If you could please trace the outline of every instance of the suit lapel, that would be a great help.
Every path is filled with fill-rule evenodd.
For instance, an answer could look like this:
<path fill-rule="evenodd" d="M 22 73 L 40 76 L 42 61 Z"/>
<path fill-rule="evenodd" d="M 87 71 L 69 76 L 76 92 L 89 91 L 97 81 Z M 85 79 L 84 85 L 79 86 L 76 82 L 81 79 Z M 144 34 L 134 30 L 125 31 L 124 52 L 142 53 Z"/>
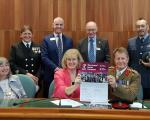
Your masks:
<path fill-rule="evenodd" d="M 98 51 L 102 50 L 101 49 L 101 40 L 98 38 L 96 38 L 96 61 L 98 61 L 99 56 L 100 56 Z"/>
<path fill-rule="evenodd" d="M 29 56 L 29 51 L 23 43 L 24 42 L 20 42 L 19 47 L 21 48 L 18 50 L 22 51 L 22 52 L 26 58 L 27 57 Z"/>
<path fill-rule="evenodd" d="M 51 46 L 55 49 L 56 53 L 58 53 L 58 49 L 55 36 L 53 35 L 55 34 L 51 34 L 49 40 L 51 45 L 49 46 Z"/>
<path fill-rule="evenodd" d="M 67 48 L 66 45 L 66 39 L 64 35 L 62 33 L 62 40 L 63 44 L 62 42 L 63 46 L 63 55 L 65 50 L 66 52 L 65 48 Z"/>
<path fill-rule="evenodd" d="M 123 80 L 127 79 L 128 75 L 127 74 L 128 69 L 129 70 L 128 66 L 124 72 L 123 72 L 119 78 L 119 79 Z"/>
<path fill-rule="evenodd" d="M 88 39 L 87 37 L 84 41 L 83 46 L 84 44 L 83 49 L 85 49 L 85 55 L 87 62 L 88 60 Z"/>
<path fill-rule="evenodd" d="M 121 80 L 125 79 L 126 78 L 125 73 L 125 71 L 124 71 L 119 78 Z"/>

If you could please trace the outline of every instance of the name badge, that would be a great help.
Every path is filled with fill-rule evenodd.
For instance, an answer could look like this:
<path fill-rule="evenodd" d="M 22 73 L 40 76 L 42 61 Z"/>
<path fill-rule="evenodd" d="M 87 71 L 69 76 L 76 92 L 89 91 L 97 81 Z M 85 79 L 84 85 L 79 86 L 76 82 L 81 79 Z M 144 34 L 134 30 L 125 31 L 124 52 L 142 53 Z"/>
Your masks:
<path fill-rule="evenodd" d="M 52 41 L 56 40 L 56 38 L 50 38 L 50 41 Z"/>
<path fill-rule="evenodd" d="M 96 48 L 96 50 L 101 50 L 101 48 Z"/>

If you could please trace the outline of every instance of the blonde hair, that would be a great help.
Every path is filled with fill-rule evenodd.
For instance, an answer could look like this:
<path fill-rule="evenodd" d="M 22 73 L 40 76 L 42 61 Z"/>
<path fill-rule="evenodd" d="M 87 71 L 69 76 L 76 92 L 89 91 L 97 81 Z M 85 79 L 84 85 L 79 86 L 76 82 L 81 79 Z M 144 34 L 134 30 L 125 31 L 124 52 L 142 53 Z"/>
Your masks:
<path fill-rule="evenodd" d="M 118 47 L 120 48 L 116 48 L 113 52 L 113 57 L 115 57 L 115 55 L 117 52 L 120 53 L 125 53 L 128 58 L 129 58 L 129 55 L 127 49 L 123 47 Z"/>
<path fill-rule="evenodd" d="M 0 57 L 0 64 L 1 66 L 4 62 L 7 63 L 8 63 L 9 67 L 9 72 L 7 76 L 5 77 L 8 78 L 12 75 L 11 72 L 11 71 L 8 59 L 4 57 Z"/>
<path fill-rule="evenodd" d="M 70 58 L 74 56 L 76 56 L 78 60 L 78 67 L 80 67 L 80 63 L 83 62 L 84 62 L 84 61 L 80 53 L 77 49 L 70 49 L 66 51 L 62 59 L 62 63 L 60 64 L 62 64 L 62 68 L 67 68 L 66 62 L 68 58 Z"/>
<path fill-rule="evenodd" d="M 29 30 L 32 34 L 33 32 L 32 27 L 29 25 L 24 25 L 21 29 L 20 33 L 22 33 L 26 31 L 27 30 Z"/>

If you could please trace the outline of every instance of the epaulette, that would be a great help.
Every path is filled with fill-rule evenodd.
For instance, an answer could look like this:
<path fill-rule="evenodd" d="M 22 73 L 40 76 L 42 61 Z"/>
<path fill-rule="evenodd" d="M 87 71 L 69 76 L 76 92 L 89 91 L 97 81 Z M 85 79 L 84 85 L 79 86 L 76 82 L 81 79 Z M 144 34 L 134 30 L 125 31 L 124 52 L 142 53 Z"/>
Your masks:
<path fill-rule="evenodd" d="M 131 68 L 129 68 L 127 69 L 131 71 L 129 72 L 135 73 L 133 74 L 137 74 L 139 73 L 135 70 Z"/>
<path fill-rule="evenodd" d="M 132 72 L 136 74 L 137 74 L 139 73 L 135 70 L 131 69 Z"/>

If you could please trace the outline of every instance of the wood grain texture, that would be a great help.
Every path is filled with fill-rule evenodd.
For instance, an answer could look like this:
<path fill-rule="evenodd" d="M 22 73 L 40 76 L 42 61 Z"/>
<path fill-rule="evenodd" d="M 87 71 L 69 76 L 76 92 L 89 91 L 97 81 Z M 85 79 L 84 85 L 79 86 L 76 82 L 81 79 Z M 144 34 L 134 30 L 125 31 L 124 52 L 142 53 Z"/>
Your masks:
<path fill-rule="evenodd" d="M 149 13 L 150 9 L 150 0 L 92 0 L 8 0 L 0 0 L 0 56 L 9 57 L 9 52 L 10 46 L 14 43 L 19 40 L 19 33 L 20 29 L 24 24 L 28 24 L 33 27 L 34 35 L 34 40 L 39 43 L 40 43 L 45 35 L 53 31 L 52 26 L 53 19 L 58 16 L 63 17 L 65 22 L 65 27 L 64 32 L 69 36 L 73 38 L 75 48 L 79 41 L 79 40 L 86 35 L 85 30 L 85 26 L 86 22 L 92 20 L 97 22 L 98 28 L 98 35 L 108 39 L 109 41 L 111 54 L 114 48 L 122 46 L 127 47 L 127 39 L 132 36 L 136 34 L 135 31 L 135 22 L 139 17 L 143 17 L 150 22 L 150 17 Z"/>
<path fill-rule="evenodd" d="M 68 108 L 4 108 L 6 109 L 2 108 L 0 110 L 0 119 L 3 120 L 149 120 L 150 118 L 150 111 L 148 110 L 122 110 L 98 109 L 92 109 Z"/>

